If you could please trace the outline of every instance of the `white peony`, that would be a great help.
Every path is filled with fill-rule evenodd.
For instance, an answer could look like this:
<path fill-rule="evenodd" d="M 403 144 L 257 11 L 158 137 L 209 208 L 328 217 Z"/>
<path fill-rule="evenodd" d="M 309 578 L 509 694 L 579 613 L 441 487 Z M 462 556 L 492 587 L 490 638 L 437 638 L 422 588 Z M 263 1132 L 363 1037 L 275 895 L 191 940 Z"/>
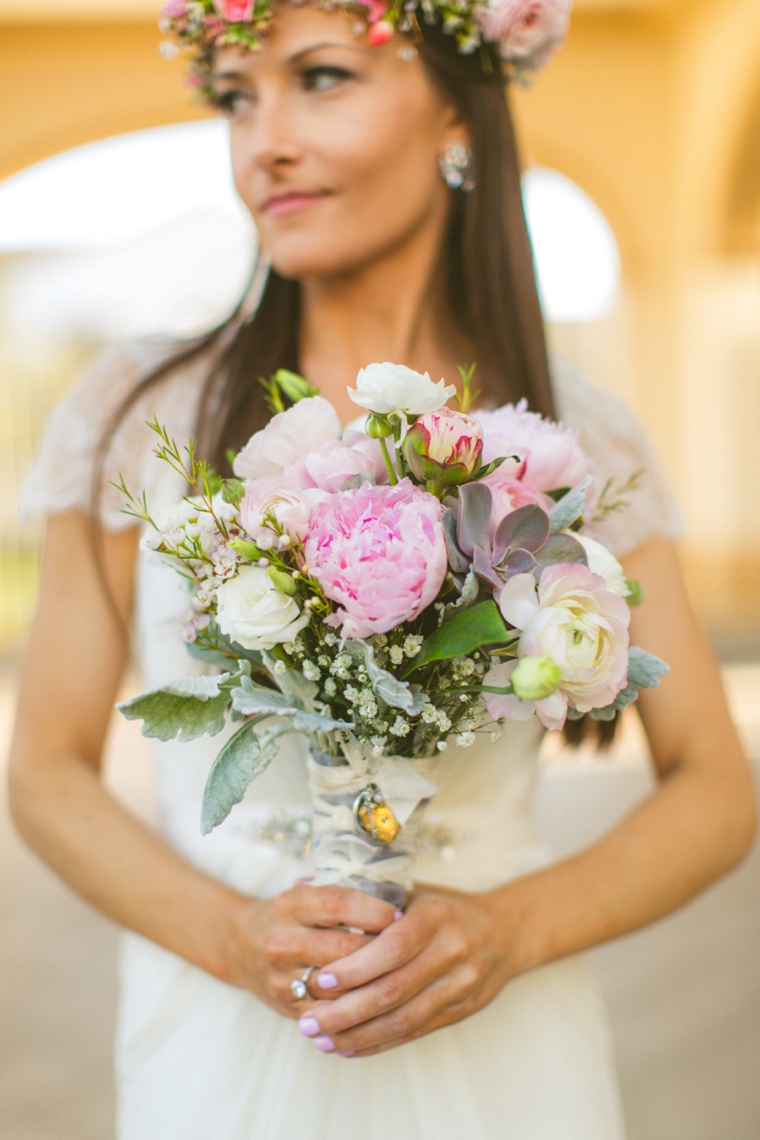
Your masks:
<path fill-rule="evenodd" d="M 250 566 L 242 569 L 236 577 L 222 584 L 217 591 L 218 608 L 217 619 L 221 631 L 245 648 L 251 650 L 269 650 L 276 644 L 294 641 L 297 635 L 309 622 L 310 616 L 307 611 L 300 611 L 294 598 L 278 592 L 266 569 Z"/>
<path fill-rule="evenodd" d="M 232 465 L 237 478 L 254 479 L 267 475 L 281 475 L 284 469 L 330 440 L 340 439 L 342 428 L 337 414 L 331 403 L 319 396 L 301 399 L 291 407 L 273 417 L 264 429 L 254 434 L 239 453 Z"/>
<path fill-rule="evenodd" d="M 629 597 L 631 592 L 626 579 L 622 566 L 606 547 L 597 541 L 577 532 L 567 532 L 583 546 L 590 570 L 604 579 L 607 589 L 623 598 Z"/>
<path fill-rule="evenodd" d="M 454 385 L 446 386 L 443 379 L 434 384 L 427 373 L 423 375 L 404 366 L 386 362 L 372 364 L 358 373 L 356 389 L 348 389 L 348 393 L 353 402 L 373 413 L 385 415 L 395 412 L 403 416 L 415 416 L 437 411 L 457 392 Z"/>

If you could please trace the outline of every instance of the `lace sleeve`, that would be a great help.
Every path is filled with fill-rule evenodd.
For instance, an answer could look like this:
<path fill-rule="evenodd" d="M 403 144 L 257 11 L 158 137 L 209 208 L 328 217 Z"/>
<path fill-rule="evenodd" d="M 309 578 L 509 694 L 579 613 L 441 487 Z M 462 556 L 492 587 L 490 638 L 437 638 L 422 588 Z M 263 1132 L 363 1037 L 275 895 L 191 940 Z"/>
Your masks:
<path fill-rule="evenodd" d="M 171 352 L 172 347 L 141 344 L 113 350 L 96 362 L 50 415 L 35 462 L 28 475 L 21 496 L 21 513 L 25 519 L 77 509 L 90 513 L 94 465 L 103 436 L 120 405 L 139 382 Z M 124 496 L 109 483 L 123 474 L 129 490 L 138 495 L 145 489 L 152 509 L 162 465 L 152 453 L 157 439 L 146 423 L 156 417 L 182 445 L 194 434 L 200 385 L 197 364 L 192 374 L 188 369 L 173 373 L 137 399 L 117 427 L 105 461 L 100 518 L 106 529 L 121 530 L 135 524 L 131 516 L 123 514 Z"/>
<path fill-rule="evenodd" d="M 569 362 L 555 359 L 552 370 L 554 388 L 559 414 L 565 423 L 578 431 L 582 446 L 595 463 L 597 493 L 609 478 L 618 487 L 637 471 L 643 472 L 636 488 L 626 497 L 628 504 L 594 526 L 598 537 L 620 558 L 657 535 L 675 539 L 681 537 L 684 528 L 679 508 L 646 432 L 632 412 L 614 396 L 594 386 Z"/>

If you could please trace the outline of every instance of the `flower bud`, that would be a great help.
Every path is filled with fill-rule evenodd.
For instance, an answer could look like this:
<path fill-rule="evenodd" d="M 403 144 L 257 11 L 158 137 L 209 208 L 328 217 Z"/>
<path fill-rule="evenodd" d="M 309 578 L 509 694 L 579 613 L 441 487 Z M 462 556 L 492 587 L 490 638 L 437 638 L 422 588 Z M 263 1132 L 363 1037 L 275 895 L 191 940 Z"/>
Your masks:
<path fill-rule="evenodd" d="M 286 369 L 279 369 L 274 376 L 274 381 L 286 397 L 293 403 L 305 398 L 310 398 L 319 394 L 318 389 L 314 388 L 306 379 L 299 375 Z"/>
<path fill-rule="evenodd" d="M 371 46 L 378 47 L 386 43 L 394 35 L 394 27 L 389 21 L 381 20 L 369 26 L 367 38 Z"/>
<path fill-rule="evenodd" d="M 292 596 L 296 593 L 297 589 L 296 585 L 291 575 L 274 567 L 270 566 L 268 569 L 268 574 L 278 593 Z"/>
<path fill-rule="evenodd" d="M 405 462 L 419 482 L 433 481 L 448 486 L 455 486 L 463 483 L 480 468 L 483 445 L 482 428 L 478 422 L 458 412 L 443 408 L 437 411 L 421 415 L 409 429 L 403 442 L 402 449 Z"/>
<path fill-rule="evenodd" d="M 245 489 L 242 483 L 236 479 L 229 479 L 222 482 L 222 498 L 224 502 L 234 506 L 242 499 L 245 493 Z"/>
<path fill-rule="evenodd" d="M 514 694 L 524 700 L 540 700 L 549 696 L 557 690 L 561 677 L 560 667 L 551 656 L 546 655 L 541 657 L 527 656 L 520 659 L 518 664 L 511 675 L 510 681 Z"/>
<path fill-rule="evenodd" d="M 367 436 L 373 439 L 383 438 L 387 438 L 393 434 L 393 430 L 386 416 L 370 413 L 367 418 L 364 429 Z"/>

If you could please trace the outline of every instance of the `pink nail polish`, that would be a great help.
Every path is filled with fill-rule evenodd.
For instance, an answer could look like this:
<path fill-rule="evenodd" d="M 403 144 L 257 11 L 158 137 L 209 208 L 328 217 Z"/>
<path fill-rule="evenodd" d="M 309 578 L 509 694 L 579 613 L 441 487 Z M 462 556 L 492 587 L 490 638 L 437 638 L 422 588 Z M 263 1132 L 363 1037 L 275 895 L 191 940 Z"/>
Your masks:
<path fill-rule="evenodd" d="M 304 1017 L 299 1020 L 298 1025 L 299 1030 L 304 1036 L 312 1038 L 320 1033 L 320 1027 L 318 1021 L 313 1017 Z"/>
<path fill-rule="evenodd" d="M 396 910 L 394 914 L 394 920 L 396 921 L 401 919 L 405 916 L 401 910 Z"/>
<path fill-rule="evenodd" d="M 321 989 L 330 989 L 337 988 L 339 984 L 338 980 L 334 974 L 330 973 L 325 973 L 318 976 L 318 983 Z"/>
<path fill-rule="evenodd" d="M 351 1057 L 355 1055 L 355 1051 L 351 1051 L 341 1052 L 339 1055 L 343 1057 Z"/>
<path fill-rule="evenodd" d="M 330 1052 L 335 1050 L 335 1045 L 331 1037 L 324 1035 L 312 1039 L 316 1048 L 324 1052 Z"/>

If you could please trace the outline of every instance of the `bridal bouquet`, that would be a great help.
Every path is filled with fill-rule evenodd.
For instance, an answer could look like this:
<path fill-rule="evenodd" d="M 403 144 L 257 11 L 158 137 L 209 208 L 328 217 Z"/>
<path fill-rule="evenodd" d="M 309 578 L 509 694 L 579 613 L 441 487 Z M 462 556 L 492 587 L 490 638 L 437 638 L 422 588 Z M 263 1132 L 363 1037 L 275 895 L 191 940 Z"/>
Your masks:
<path fill-rule="evenodd" d="M 275 757 L 283 734 L 302 733 L 310 740 L 309 775 L 313 796 L 314 881 L 357 887 L 401 904 L 408 881 L 420 803 L 435 794 L 435 758 L 452 743 L 468 748 L 482 732 L 497 740 L 506 722 L 537 718 L 550 730 L 585 714 L 608 720 L 668 671 L 662 661 L 628 643 L 629 608 L 639 593 L 610 552 L 588 533 L 595 518 L 620 505 L 609 485 L 592 505 L 592 471 L 574 432 L 528 411 L 525 403 L 472 413 L 471 370 L 463 373 L 463 393 L 396 364 L 374 364 L 360 372 L 351 399 L 368 413 L 362 430 L 343 430 L 334 408 L 300 377 L 282 370 L 267 384 L 275 416 L 234 458 L 232 479 L 220 480 L 197 455 L 193 442 L 182 451 L 157 421 L 158 453 L 193 488 L 179 514 L 161 527 L 152 522 L 145 499 L 128 496 L 127 511 L 151 525 L 144 543 L 188 579 L 191 601 L 183 634 L 192 655 L 217 668 L 216 673 L 171 681 L 118 705 L 124 716 L 143 720 L 144 735 L 187 741 L 235 725 L 212 766 L 203 798 L 201 826 L 205 834 L 222 822 L 253 780 Z M 444 406 L 454 396 L 460 411 Z"/>

